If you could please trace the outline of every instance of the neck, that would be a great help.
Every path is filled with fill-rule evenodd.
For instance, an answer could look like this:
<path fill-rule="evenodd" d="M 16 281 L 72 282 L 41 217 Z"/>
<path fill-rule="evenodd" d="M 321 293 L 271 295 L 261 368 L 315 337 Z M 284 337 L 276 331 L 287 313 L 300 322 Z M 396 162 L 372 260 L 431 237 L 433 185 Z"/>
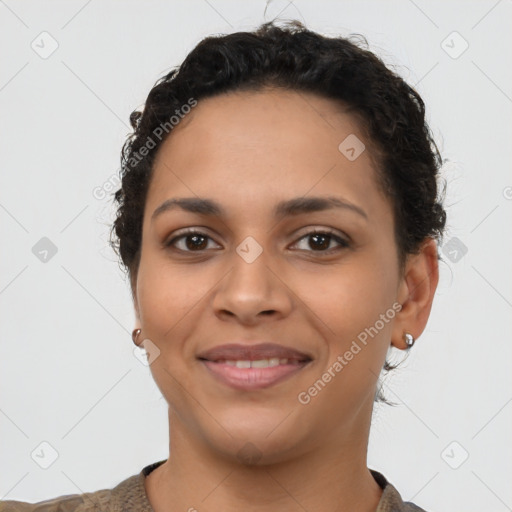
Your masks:
<path fill-rule="evenodd" d="M 340 512 L 375 512 L 383 491 L 374 479 L 366 465 L 366 459 L 369 428 L 369 417 L 367 428 L 361 428 L 360 424 L 351 426 L 349 432 L 334 432 L 331 440 L 322 439 L 307 452 L 281 462 L 264 465 L 245 465 L 233 458 L 222 455 L 197 440 L 175 415 L 170 413 L 170 457 L 146 478 L 146 493 L 155 512 L 194 511 L 228 512 L 242 510 L 253 512 L 271 509 L 287 512 L 321 512 L 329 510 Z"/>

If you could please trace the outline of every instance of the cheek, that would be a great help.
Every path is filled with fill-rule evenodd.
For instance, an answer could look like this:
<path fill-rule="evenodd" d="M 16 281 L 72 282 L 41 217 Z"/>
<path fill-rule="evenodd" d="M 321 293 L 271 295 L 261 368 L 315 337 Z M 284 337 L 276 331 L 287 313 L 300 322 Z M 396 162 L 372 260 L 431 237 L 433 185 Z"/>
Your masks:
<path fill-rule="evenodd" d="M 390 342 L 392 323 L 396 311 L 391 308 L 392 302 L 391 296 L 386 291 L 386 283 L 375 283 L 375 274 L 367 272 L 351 272 L 349 276 L 341 273 L 338 279 L 333 277 L 325 282 L 323 293 L 317 292 L 310 297 L 308 305 L 319 315 L 321 322 L 313 315 L 319 333 L 321 328 L 325 351 L 321 356 L 320 363 L 314 376 L 301 391 L 299 399 L 301 404 L 308 403 L 304 412 L 311 418 L 329 416 L 334 424 L 342 425 L 359 412 L 361 404 L 373 403 L 375 386 L 381 371 Z"/>
<path fill-rule="evenodd" d="M 306 277 L 304 273 L 299 279 L 301 294 L 301 298 L 325 325 L 327 332 L 340 339 L 346 339 L 348 334 L 353 335 L 375 323 L 381 313 L 385 313 L 391 306 L 394 300 L 395 278 L 386 268 L 386 263 L 380 264 L 367 257 L 358 260 L 354 257 L 353 261 L 344 265 L 327 269 L 324 274 L 317 274 Z"/>
<path fill-rule="evenodd" d="M 391 333 L 396 311 L 392 306 L 395 300 L 396 277 L 388 270 L 393 263 L 379 256 L 368 256 L 353 259 L 353 264 L 331 270 L 330 275 L 320 278 L 316 277 L 316 289 L 311 282 L 307 287 L 315 291 L 307 296 L 306 304 L 315 312 L 316 322 L 324 336 L 323 343 L 327 343 L 327 350 L 325 366 L 337 375 L 343 373 L 346 379 L 363 381 L 369 384 L 377 379 L 384 361 L 391 339 Z M 339 364 L 333 369 L 333 365 L 340 357 L 343 368 L 341 373 Z"/>
<path fill-rule="evenodd" d="M 165 344 L 170 339 L 176 339 L 176 332 L 182 329 L 181 325 L 187 323 L 187 316 L 194 317 L 194 307 L 200 308 L 201 299 L 205 297 L 209 288 L 206 282 L 198 277 L 198 272 L 184 267 L 175 266 L 171 267 L 160 259 L 149 257 L 141 262 L 137 285 L 137 294 L 142 324 L 148 337 L 152 336 L 158 341 Z"/>
<path fill-rule="evenodd" d="M 141 260 L 137 284 L 137 294 L 141 324 L 145 338 L 149 338 L 161 351 L 149 367 L 154 380 L 167 402 L 179 410 L 186 402 L 186 395 L 182 390 L 191 388 L 194 382 L 188 382 L 191 377 L 188 365 L 184 365 L 184 353 L 189 337 L 198 321 L 197 317 L 202 307 L 201 298 L 206 299 L 205 295 L 209 289 L 207 283 L 198 286 L 203 280 L 193 276 L 190 271 L 174 266 L 170 268 L 168 262 L 149 256 Z"/>

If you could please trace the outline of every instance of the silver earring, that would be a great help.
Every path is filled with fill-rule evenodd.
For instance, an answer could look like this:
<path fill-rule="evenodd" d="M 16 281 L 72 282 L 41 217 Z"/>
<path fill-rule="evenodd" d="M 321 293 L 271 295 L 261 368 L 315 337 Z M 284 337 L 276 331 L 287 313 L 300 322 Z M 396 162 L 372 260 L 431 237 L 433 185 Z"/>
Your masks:
<path fill-rule="evenodd" d="M 404 333 L 405 342 L 407 345 L 408 350 L 410 348 L 414 345 L 415 341 L 414 337 L 409 333 Z"/>
<path fill-rule="evenodd" d="M 137 346 L 139 346 L 137 342 L 138 337 L 140 334 L 141 330 L 139 327 L 138 329 L 134 329 L 132 332 L 132 339 L 133 343 Z"/>

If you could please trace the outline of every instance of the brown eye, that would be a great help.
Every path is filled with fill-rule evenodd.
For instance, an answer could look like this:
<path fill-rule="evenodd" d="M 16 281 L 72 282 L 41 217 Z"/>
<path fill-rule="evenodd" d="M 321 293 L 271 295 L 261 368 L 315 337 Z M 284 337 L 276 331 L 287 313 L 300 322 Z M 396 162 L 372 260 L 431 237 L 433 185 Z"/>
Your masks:
<path fill-rule="evenodd" d="M 306 235 L 300 238 L 298 242 L 309 239 L 307 246 L 306 251 L 317 252 L 333 252 L 329 247 L 333 241 L 343 248 L 347 248 L 351 245 L 347 241 L 337 235 L 333 232 L 328 230 L 316 230 L 306 234 Z"/>
<path fill-rule="evenodd" d="M 212 239 L 207 235 L 198 231 L 189 230 L 176 237 L 173 238 L 168 242 L 164 245 L 167 247 L 173 246 L 180 250 L 184 252 L 197 252 L 202 251 L 207 249 L 208 241 Z M 176 246 L 177 242 L 181 242 L 183 239 L 184 243 L 179 247 Z"/>
<path fill-rule="evenodd" d="M 303 240 L 308 240 L 307 247 L 303 249 L 307 252 L 328 253 L 334 252 L 341 249 L 350 247 L 350 243 L 339 236 L 335 232 L 327 230 L 314 230 L 301 237 L 295 245 L 299 243 Z M 173 247 L 182 252 L 201 252 L 208 249 L 208 241 L 213 239 L 202 232 L 194 230 L 188 230 L 173 238 L 169 242 L 165 243 L 165 247 Z M 338 247 L 331 248 L 332 243 L 338 244 Z"/>

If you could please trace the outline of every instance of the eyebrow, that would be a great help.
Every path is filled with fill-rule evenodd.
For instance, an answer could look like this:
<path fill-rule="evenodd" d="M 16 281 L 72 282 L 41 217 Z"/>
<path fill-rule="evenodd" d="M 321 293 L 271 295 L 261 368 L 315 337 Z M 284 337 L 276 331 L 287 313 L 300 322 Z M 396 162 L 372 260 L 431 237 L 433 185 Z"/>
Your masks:
<path fill-rule="evenodd" d="M 347 209 L 358 214 L 368 220 L 368 216 L 364 210 L 358 206 L 344 199 L 333 196 L 325 197 L 300 197 L 282 201 L 275 205 L 273 212 L 274 216 L 279 219 L 288 216 L 310 213 L 335 208 Z M 226 212 L 220 204 L 210 199 L 193 197 L 168 199 L 155 209 L 150 220 L 152 221 L 158 216 L 165 212 L 179 208 L 187 212 L 209 216 L 225 216 Z"/>

